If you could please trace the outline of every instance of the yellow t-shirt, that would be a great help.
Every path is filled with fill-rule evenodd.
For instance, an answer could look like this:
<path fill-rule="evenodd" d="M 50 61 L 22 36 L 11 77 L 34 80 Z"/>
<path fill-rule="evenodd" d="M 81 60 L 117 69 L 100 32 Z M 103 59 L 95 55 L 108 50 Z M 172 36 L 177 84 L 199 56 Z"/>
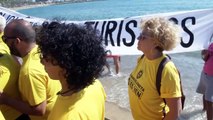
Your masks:
<path fill-rule="evenodd" d="M 91 85 L 77 93 L 74 94 L 70 96 L 63 96 L 59 95 L 55 104 L 55 105 L 48 118 L 48 120 L 104 120 L 105 107 L 105 103 L 106 95 L 103 87 L 101 83 L 97 80 L 95 80 L 95 82 Z"/>
<path fill-rule="evenodd" d="M 30 53 L 23 58 L 23 63 L 20 71 L 19 78 L 19 89 L 21 93 L 22 99 L 27 102 L 32 106 L 38 105 L 44 101 L 47 100 L 46 112 L 44 116 L 31 116 L 29 117 L 33 120 L 42 120 L 47 119 L 48 115 L 50 112 L 55 102 L 57 97 L 56 93 L 61 90 L 61 86 L 59 81 L 50 79 L 44 68 L 44 67 L 40 62 L 40 53 L 38 53 L 37 48 L 39 47 L 35 46 L 30 52 Z"/>
<path fill-rule="evenodd" d="M 0 43 L 0 54 L 1 52 L 0 61 L 0 90 L 3 90 L 4 92 L 5 93 L 12 98 L 17 99 L 21 99 L 20 96 L 18 88 L 18 78 L 20 67 L 11 55 L 8 54 L 9 52 L 7 48 L 2 46 L 5 46 L 5 43 L 1 42 Z M 0 104 L 0 109 L 5 119 L 9 120 L 13 120 L 17 118 L 17 117 L 21 115 L 21 113 L 10 107 L 2 104 L 1 106 Z"/>
<path fill-rule="evenodd" d="M 0 36 L 0 51 L 4 51 L 4 53 L 6 53 L 10 54 L 10 51 L 8 46 L 4 43 L 2 39 L 3 33 L 1 33 Z"/>
<path fill-rule="evenodd" d="M 0 110 L 0 120 L 5 120 L 4 116 L 2 114 Z"/>
<path fill-rule="evenodd" d="M 162 72 L 161 86 L 160 90 L 161 92 L 161 96 L 159 96 L 159 95 L 156 88 L 156 76 L 159 64 L 165 56 L 164 54 L 163 56 L 157 59 L 153 60 L 148 60 L 144 55 L 144 59 L 139 58 L 138 63 L 136 67 L 131 74 L 128 81 L 128 90 L 130 103 L 130 107 L 132 112 L 132 114 L 135 120 L 162 120 L 163 116 L 163 111 L 162 113 L 163 108 L 165 105 L 162 98 L 171 98 L 180 97 L 181 95 L 180 85 L 180 81 L 177 69 L 176 68 L 173 63 L 174 62 L 168 62 L 165 66 Z M 166 105 L 166 113 L 168 113 L 169 109 Z"/>

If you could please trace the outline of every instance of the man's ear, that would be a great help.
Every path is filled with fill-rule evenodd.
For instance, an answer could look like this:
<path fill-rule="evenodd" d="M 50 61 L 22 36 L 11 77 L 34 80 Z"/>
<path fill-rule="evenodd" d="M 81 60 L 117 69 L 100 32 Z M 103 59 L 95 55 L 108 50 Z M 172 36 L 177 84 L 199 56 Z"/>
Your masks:
<path fill-rule="evenodd" d="M 15 41 L 16 44 L 20 44 L 21 43 L 21 39 L 17 37 Z"/>

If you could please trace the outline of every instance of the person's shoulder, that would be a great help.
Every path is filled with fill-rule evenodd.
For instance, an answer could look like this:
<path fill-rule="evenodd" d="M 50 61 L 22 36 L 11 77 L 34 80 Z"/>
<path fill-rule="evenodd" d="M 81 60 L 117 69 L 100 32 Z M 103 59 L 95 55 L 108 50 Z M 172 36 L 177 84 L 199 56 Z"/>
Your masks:
<path fill-rule="evenodd" d="M 83 90 L 86 91 L 89 93 L 88 95 L 90 95 L 90 93 L 94 94 L 95 93 L 98 95 L 102 95 L 100 96 L 105 95 L 104 87 L 103 86 L 101 82 L 97 79 L 93 82 L 93 83 Z"/>
<path fill-rule="evenodd" d="M 40 74 L 41 75 L 46 75 L 46 74 L 43 64 L 40 63 L 40 59 L 36 57 L 30 57 L 28 61 L 26 62 L 21 66 L 22 72 L 26 73 L 30 75 Z"/>
<path fill-rule="evenodd" d="M 0 51 L 1 53 L 5 53 L 10 54 L 10 50 L 9 49 L 5 43 L 0 41 Z"/>
<path fill-rule="evenodd" d="M 103 87 L 101 82 L 99 81 L 101 80 L 95 79 L 94 82 L 89 86 L 98 87 Z"/>
<path fill-rule="evenodd" d="M 164 69 L 165 69 L 172 72 L 173 71 L 177 71 L 177 68 L 174 62 L 173 62 L 171 57 L 169 56 L 170 57 L 166 56 L 168 60 L 168 61 L 165 65 Z"/>

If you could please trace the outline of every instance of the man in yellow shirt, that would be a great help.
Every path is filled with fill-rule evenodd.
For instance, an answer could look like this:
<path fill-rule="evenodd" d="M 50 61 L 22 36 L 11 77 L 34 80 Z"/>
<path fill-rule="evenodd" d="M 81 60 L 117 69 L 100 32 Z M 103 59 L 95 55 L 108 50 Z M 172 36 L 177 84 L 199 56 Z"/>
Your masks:
<path fill-rule="evenodd" d="M 7 50 L 3 50 L 2 47 L 4 43 L 2 42 L 0 42 L 0 48 L 1 46 L 0 53 L 0 80 L 1 78 L 0 86 L 0 90 L 3 90 L 4 92 L 5 93 L 13 98 L 18 99 L 20 99 L 20 95 L 18 91 L 18 87 L 17 82 L 18 84 L 18 78 L 20 66 L 14 59 L 11 55 L 7 53 Z M 13 120 L 17 118 L 21 115 L 21 113 L 14 109 L 6 105 L 0 105 L 0 109 L 3 115 L 6 120 Z"/>
<path fill-rule="evenodd" d="M 2 90 L 7 94 L 13 98 L 18 99 L 20 99 L 20 95 L 18 91 L 18 85 L 17 85 L 20 66 L 13 57 L 13 56 L 10 55 L 10 52 L 8 47 L 2 40 L 3 33 L 6 23 L 6 21 L 4 17 L 2 16 L 0 16 L 0 80 L 1 78 L 0 86 L 0 90 Z M 2 120 L 4 119 L 9 120 L 20 119 L 24 117 L 24 115 L 18 111 L 6 105 L 0 105 L 0 119 Z M 23 117 L 20 117 L 21 116 Z"/>
<path fill-rule="evenodd" d="M 61 88 L 61 87 L 60 83 L 49 78 L 48 74 L 45 71 L 44 67 L 40 62 L 40 55 L 37 50 L 37 47 L 35 39 L 35 31 L 30 23 L 24 20 L 12 20 L 5 28 L 4 33 L 3 40 L 8 46 L 10 48 L 11 54 L 21 57 L 22 57 L 23 61 L 20 71 L 18 84 L 20 93 L 21 93 L 22 101 L 17 99 L 13 99 L 8 96 L 5 94 L 0 94 L 1 98 L 0 100 L 5 104 L 16 109 L 21 112 L 30 115 L 31 120 L 46 120 L 55 102 L 57 96 L 56 94 Z"/>

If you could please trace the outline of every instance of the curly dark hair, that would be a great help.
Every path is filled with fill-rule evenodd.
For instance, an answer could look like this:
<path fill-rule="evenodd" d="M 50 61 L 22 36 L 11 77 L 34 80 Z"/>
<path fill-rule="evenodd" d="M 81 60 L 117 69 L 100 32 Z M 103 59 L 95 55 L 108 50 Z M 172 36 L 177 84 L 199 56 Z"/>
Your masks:
<path fill-rule="evenodd" d="M 96 30 L 89 26 L 73 24 L 73 23 L 68 24 L 56 22 L 44 22 L 38 33 L 37 38 L 37 42 L 44 59 L 47 59 L 48 56 L 55 59 L 50 61 L 55 65 L 58 65 L 66 71 L 65 75 L 64 75 L 66 79 L 70 89 L 77 91 L 82 89 L 93 83 L 95 79 L 99 76 L 103 68 L 106 63 L 106 57 L 105 50 L 103 44 L 103 40 L 99 34 Z"/>

